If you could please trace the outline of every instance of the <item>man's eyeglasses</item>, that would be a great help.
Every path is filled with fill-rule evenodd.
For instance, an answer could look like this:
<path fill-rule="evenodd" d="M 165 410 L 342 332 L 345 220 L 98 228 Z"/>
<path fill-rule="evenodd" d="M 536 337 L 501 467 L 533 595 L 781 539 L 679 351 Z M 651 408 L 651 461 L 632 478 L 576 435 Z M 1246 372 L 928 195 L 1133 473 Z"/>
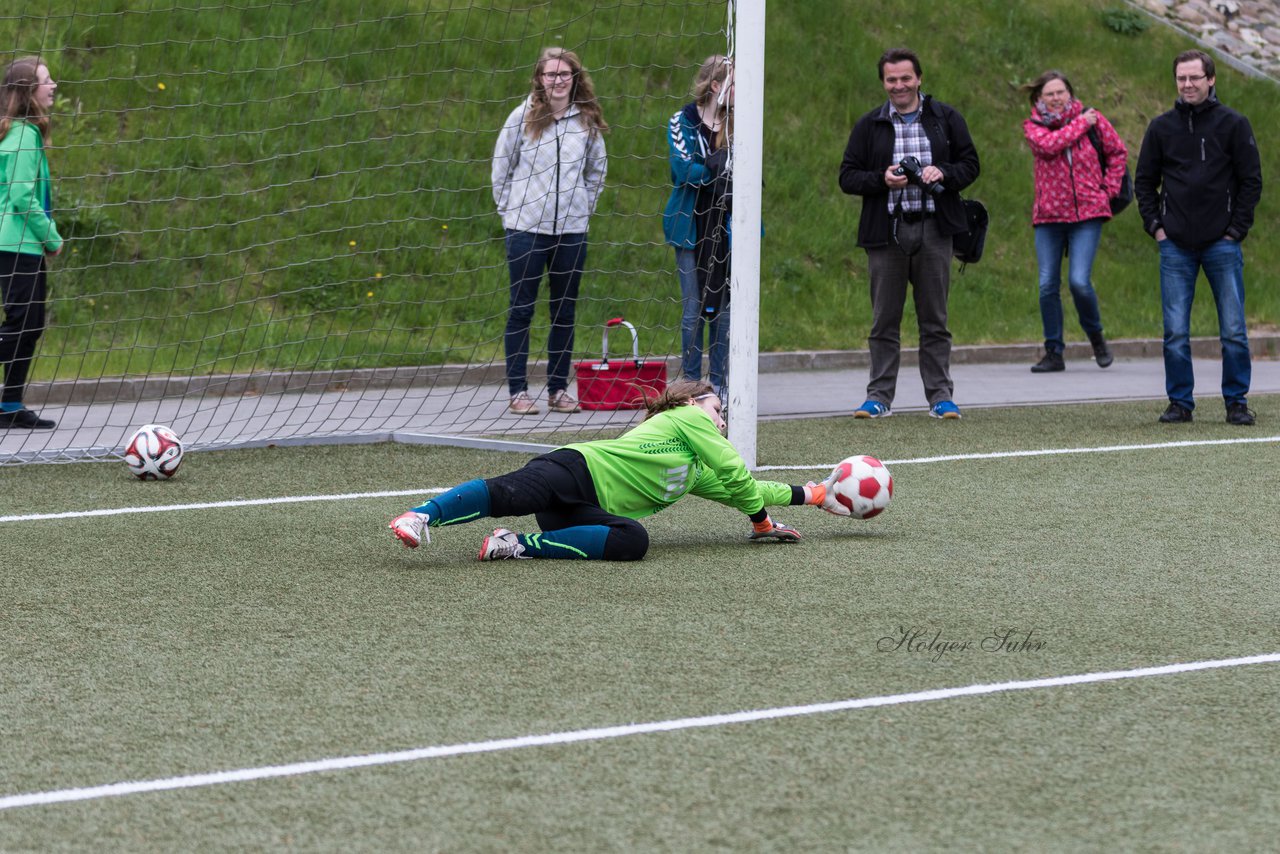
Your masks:
<path fill-rule="evenodd" d="M 1200 75 L 1180 76 L 1176 76 L 1175 80 L 1178 84 L 1193 83 L 1197 83 L 1207 78 L 1207 75 L 1202 74 Z"/>
<path fill-rule="evenodd" d="M 562 71 L 558 72 L 545 72 L 541 74 L 542 79 L 549 81 L 565 81 L 570 80 L 573 76 L 573 72 L 567 71 Z"/>

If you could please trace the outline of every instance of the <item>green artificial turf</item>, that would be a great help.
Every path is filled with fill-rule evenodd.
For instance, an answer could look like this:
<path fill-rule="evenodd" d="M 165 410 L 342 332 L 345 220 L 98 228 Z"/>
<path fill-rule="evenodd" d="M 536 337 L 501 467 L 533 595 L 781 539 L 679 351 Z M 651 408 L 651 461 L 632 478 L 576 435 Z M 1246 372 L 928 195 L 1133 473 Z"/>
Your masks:
<path fill-rule="evenodd" d="M 742 514 L 692 498 L 647 521 L 654 546 L 641 563 L 474 562 L 485 523 L 439 530 L 429 548 L 402 550 L 384 525 L 417 498 L 392 497 L 0 523 L 6 558 L 0 617 L 6 631 L 0 683 L 0 796 L 648 721 L 1276 652 L 1280 587 L 1274 571 L 1277 442 L 917 463 L 926 456 L 1266 437 L 1280 420 L 1280 399 L 1257 397 L 1258 431 L 1200 422 L 1171 430 L 1155 423 L 1150 403 L 969 411 L 959 424 L 905 416 L 865 425 L 850 418 L 762 424 L 762 463 L 816 465 L 859 450 L 895 461 L 895 502 L 869 523 L 834 518 L 808 507 L 774 512 L 806 535 L 798 546 L 747 544 Z M 1259 849 L 1277 836 L 1275 707 L 1280 667 L 1271 665 L 966 698 L 105 799 L 0 810 L 0 850 L 582 850 L 841 849 Z M 192 453 L 173 482 L 138 484 L 119 463 L 2 469 L 1 515 L 443 486 L 518 466 L 521 456 L 450 449 L 379 445 Z M 894 647 L 903 629 L 973 645 L 943 653 Z M 1008 630 L 1044 645 L 991 652 L 981 640 Z M 768 473 L 798 483 L 818 471 Z"/>

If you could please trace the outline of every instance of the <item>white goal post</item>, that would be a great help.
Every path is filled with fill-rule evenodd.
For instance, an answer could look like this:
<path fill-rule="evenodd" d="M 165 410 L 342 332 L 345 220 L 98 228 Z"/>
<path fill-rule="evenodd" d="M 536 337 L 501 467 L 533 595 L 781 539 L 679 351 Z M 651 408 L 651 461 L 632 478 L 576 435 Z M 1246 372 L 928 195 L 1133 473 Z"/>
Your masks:
<path fill-rule="evenodd" d="M 732 30 L 734 38 L 736 101 L 733 155 L 734 165 L 733 251 L 732 256 L 733 315 L 730 332 L 729 403 L 729 437 L 750 469 L 757 465 L 757 445 L 761 227 L 762 215 L 765 52 L 765 0 L 742 0 L 729 5 L 737 10 Z"/>

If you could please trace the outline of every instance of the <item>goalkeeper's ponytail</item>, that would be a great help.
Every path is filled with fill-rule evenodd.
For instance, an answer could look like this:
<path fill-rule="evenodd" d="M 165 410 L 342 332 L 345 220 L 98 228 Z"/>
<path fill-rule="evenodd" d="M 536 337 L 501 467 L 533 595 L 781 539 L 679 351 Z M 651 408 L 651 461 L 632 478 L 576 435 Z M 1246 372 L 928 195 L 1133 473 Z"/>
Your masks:
<path fill-rule="evenodd" d="M 647 413 L 646 419 L 665 411 L 681 406 L 688 405 L 698 397 L 715 394 L 713 387 L 705 381 L 681 379 L 669 384 L 663 392 L 655 398 L 646 402 Z"/>

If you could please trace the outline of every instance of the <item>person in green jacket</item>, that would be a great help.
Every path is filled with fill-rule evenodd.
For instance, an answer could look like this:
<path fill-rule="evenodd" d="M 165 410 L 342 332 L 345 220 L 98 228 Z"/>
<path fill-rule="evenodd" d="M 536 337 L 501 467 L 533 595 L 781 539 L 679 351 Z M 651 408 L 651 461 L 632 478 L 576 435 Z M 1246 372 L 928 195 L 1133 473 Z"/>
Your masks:
<path fill-rule="evenodd" d="M 59 254 L 64 243 L 52 218 L 51 181 L 44 149 L 49 137 L 49 112 L 53 105 L 57 86 L 39 57 L 25 57 L 9 63 L 0 86 L 0 194 L 0 292 L 3 298 L 4 319 L 0 327 L 0 366 L 3 370 L 3 389 L 0 393 L 0 428 L 51 429 L 57 425 L 24 407 L 22 399 L 36 345 L 44 330 L 47 291 L 45 258 Z"/>
<path fill-rule="evenodd" d="M 751 540 L 798 542 L 801 535 L 793 528 L 770 519 L 766 506 L 812 504 L 838 515 L 849 515 L 828 493 L 830 482 L 797 486 L 753 479 L 740 455 L 725 437 L 721 400 L 708 382 L 680 379 L 650 404 L 646 420 L 618 438 L 569 445 L 535 458 L 518 471 L 490 479 L 468 481 L 395 518 L 389 526 L 395 537 L 410 549 L 430 540 L 430 528 L 494 517 L 535 515 L 542 533 L 522 534 L 500 527 L 483 540 L 479 560 L 546 558 L 555 559 L 640 560 L 650 545 L 646 529 L 636 520 L 655 514 L 690 493 L 741 510 L 752 522 Z"/>

